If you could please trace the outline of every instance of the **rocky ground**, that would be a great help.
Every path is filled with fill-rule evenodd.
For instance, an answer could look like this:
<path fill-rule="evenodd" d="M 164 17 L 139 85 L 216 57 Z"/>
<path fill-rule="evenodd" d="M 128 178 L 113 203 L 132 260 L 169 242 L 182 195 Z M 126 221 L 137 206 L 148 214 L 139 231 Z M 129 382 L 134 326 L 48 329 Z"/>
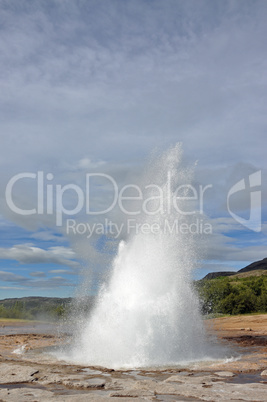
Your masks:
<path fill-rule="evenodd" d="M 183 367 L 160 370 L 111 370 L 99 367 L 88 367 L 68 364 L 56 360 L 43 352 L 43 348 L 49 347 L 63 341 L 54 334 L 41 331 L 31 323 L 24 323 L 0 322 L 0 401 L 78 401 L 130 401 L 267 401 L 267 315 L 256 315 L 221 318 L 206 321 L 208 333 L 212 336 L 216 335 L 222 344 L 230 346 L 240 358 L 236 359 L 205 362 Z"/>

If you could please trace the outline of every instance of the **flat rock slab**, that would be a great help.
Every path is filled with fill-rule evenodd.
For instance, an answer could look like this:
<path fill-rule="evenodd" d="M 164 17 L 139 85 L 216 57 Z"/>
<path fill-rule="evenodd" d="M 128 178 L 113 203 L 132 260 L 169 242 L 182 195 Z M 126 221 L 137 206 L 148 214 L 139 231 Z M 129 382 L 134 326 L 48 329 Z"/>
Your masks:
<path fill-rule="evenodd" d="M 238 384 L 226 383 L 221 381 L 213 382 L 208 382 L 204 381 L 201 383 L 181 384 L 169 383 L 158 383 L 155 389 L 155 393 L 159 395 L 177 395 L 189 398 L 197 398 L 203 401 L 238 401 L 259 402 L 266 401 L 267 387 L 265 384 Z"/>
<path fill-rule="evenodd" d="M 210 383 L 215 380 L 215 382 L 218 378 L 218 377 L 211 374 L 212 375 L 208 375 L 186 376 L 174 375 L 170 377 L 169 377 L 163 382 L 166 383 L 174 383 L 197 384 L 205 384 Z"/>
<path fill-rule="evenodd" d="M 1 363 L 0 368 L 0 383 L 3 384 L 21 383 L 28 382 L 32 382 L 34 379 L 34 374 L 38 373 L 38 369 L 37 371 L 36 368 L 30 366 L 22 365 L 15 364 Z"/>
<path fill-rule="evenodd" d="M 7 402 L 51 402 L 51 400 L 57 402 L 86 402 L 90 401 L 97 402 L 104 402 L 108 400 L 112 402 L 126 402 L 133 401 L 132 398 L 116 397 L 103 396 L 95 393 L 91 393 L 72 395 L 59 395 L 55 394 L 51 391 L 30 387 L 29 388 L 25 387 L 26 388 L 21 388 L 11 389 L 7 388 L 3 389 L 0 389 L 0 401 Z M 140 397 L 142 398 L 134 399 L 136 401 L 146 401 L 150 399 Z"/>
<path fill-rule="evenodd" d="M 215 372 L 214 374 L 220 377 L 234 377 L 235 375 L 235 374 L 229 371 L 221 371 L 219 372 Z"/>
<path fill-rule="evenodd" d="M 112 401 L 114 397 L 117 397 L 122 398 L 120 397 L 135 398 L 146 397 L 151 396 L 149 397 L 154 397 L 155 395 L 154 391 L 145 390 L 137 390 L 131 389 L 133 390 L 124 390 L 111 392 L 109 395 L 112 399 Z M 146 399 L 147 401 L 147 398 Z"/>
<path fill-rule="evenodd" d="M 63 385 L 68 388 L 77 389 L 99 389 L 104 387 L 106 382 L 105 379 L 97 377 L 88 378 L 84 373 L 76 374 L 66 374 L 63 372 L 61 373 L 46 373 L 38 378 L 38 383 L 44 386 L 56 384 L 59 385 Z"/>
<path fill-rule="evenodd" d="M 34 367 L 32 365 L 20 364 L 13 362 L 3 362 L 0 366 L 0 376 L 2 385 L 0 389 L 0 401 L 17 402 L 40 401 L 45 402 L 50 400 L 75 402 L 92 401 L 100 402 L 108 399 L 114 402 L 132 401 L 132 397 L 137 401 L 151 401 L 157 399 L 175 398 L 179 400 L 188 399 L 204 401 L 217 401 L 228 402 L 233 401 L 261 402 L 266 400 L 267 390 L 267 384 L 261 383 L 248 383 L 242 384 L 227 382 L 235 374 L 231 372 L 195 373 L 188 375 L 173 374 L 164 380 L 154 378 L 134 379 L 118 372 L 114 373 L 114 377 L 104 378 L 99 375 L 93 377 L 83 372 L 79 372 L 73 367 L 50 367 L 41 365 Z M 52 388 L 52 384 L 56 384 L 56 389 Z M 61 388 L 63 393 L 58 393 Z"/>
<path fill-rule="evenodd" d="M 8 388 L 0 389 L 0 401 L 17 402 L 41 401 L 43 402 L 51 400 L 54 397 L 53 392 L 36 388 L 30 387 L 28 388 L 26 387 L 22 388 L 10 389 Z"/>
<path fill-rule="evenodd" d="M 69 388 L 80 389 L 97 389 L 104 388 L 105 384 L 105 380 L 104 380 L 100 378 L 90 378 L 92 379 L 80 380 L 75 380 L 71 379 L 63 380 L 62 383 L 65 386 Z"/>

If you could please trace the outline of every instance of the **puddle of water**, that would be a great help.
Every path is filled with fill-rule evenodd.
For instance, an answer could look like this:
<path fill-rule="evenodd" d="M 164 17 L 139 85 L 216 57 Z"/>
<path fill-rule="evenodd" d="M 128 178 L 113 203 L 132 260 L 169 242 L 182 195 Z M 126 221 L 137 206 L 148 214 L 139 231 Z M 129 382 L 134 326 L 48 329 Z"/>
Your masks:
<path fill-rule="evenodd" d="M 229 379 L 229 382 L 239 384 L 254 383 L 258 383 L 264 380 L 260 373 L 260 372 L 258 373 L 253 373 L 255 374 L 247 373 L 241 373 L 236 375 L 236 376 Z"/>
<path fill-rule="evenodd" d="M 57 324 L 55 323 L 45 323 L 29 324 L 25 324 L 21 325 L 20 323 L 15 324 L 15 323 L 7 323 L 3 325 L 0 325 L 0 335 L 10 335 L 31 334 L 53 334 L 56 332 L 57 328 Z"/>
<path fill-rule="evenodd" d="M 32 383 L 5 383 L 7 384 L 2 383 L 1 385 L 0 383 L 0 389 L 8 389 L 8 390 L 20 388 L 36 388 L 44 390 L 47 389 L 43 386 L 38 384 Z"/>
<path fill-rule="evenodd" d="M 53 392 L 56 395 L 77 395 L 79 394 L 88 395 L 91 393 L 98 394 L 104 396 L 109 394 L 110 392 L 110 390 L 106 391 L 108 390 L 101 389 L 101 390 L 93 388 L 83 389 L 72 389 L 64 387 L 60 385 L 53 384 L 50 389 L 49 385 L 46 389 Z"/>

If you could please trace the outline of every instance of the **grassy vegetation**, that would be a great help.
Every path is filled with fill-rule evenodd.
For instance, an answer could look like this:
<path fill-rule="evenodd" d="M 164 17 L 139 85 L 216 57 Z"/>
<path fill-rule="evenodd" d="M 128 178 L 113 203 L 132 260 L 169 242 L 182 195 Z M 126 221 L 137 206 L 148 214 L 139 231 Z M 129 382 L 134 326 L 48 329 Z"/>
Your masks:
<path fill-rule="evenodd" d="M 17 318 L 6 318 L 0 317 L 0 326 L 2 322 L 3 323 L 10 323 L 14 322 L 15 323 L 19 322 L 23 323 L 27 323 L 31 322 L 31 324 L 33 320 L 29 320 Z M 34 320 L 34 322 L 39 322 L 38 320 Z"/>
<path fill-rule="evenodd" d="M 67 317 L 70 313 L 73 315 L 83 315 L 87 316 L 93 305 L 95 300 L 94 296 L 87 296 L 75 299 L 69 298 L 47 297 L 42 297 L 30 296 L 32 297 L 15 298 L 0 300 L 0 318 L 9 319 L 18 319 L 44 321 L 51 321 L 61 319 Z"/>
<path fill-rule="evenodd" d="M 224 276 L 213 279 L 206 279 L 198 281 L 195 283 L 201 302 L 202 311 L 204 315 L 214 316 L 263 313 L 267 313 L 267 275 L 263 274 L 258 277 L 258 272 L 249 276 L 245 273 L 226 277 Z M 66 316 L 70 311 L 70 306 L 75 309 L 70 298 L 63 299 L 59 298 L 33 297 L 27 297 L 19 299 L 10 299 L 0 300 L 0 318 L 9 319 L 40 320 L 45 321 L 57 320 Z M 91 309 L 93 302 L 91 297 L 86 299 L 81 299 L 76 307 L 78 311 L 86 313 Z"/>
<path fill-rule="evenodd" d="M 267 312 L 267 275 L 257 276 L 240 277 L 235 275 L 230 277 L 221 277 L 214 279 L 197 281 L 196 287 L 200 297 L 203 314 L 228 314 L 232 315 L 254 313 L 263 313 Z"/>
<path fill-rule="evenodd" d="M 68 299 L 61 302 L 57 299 L 52 299 L 48 301 L 47 298 L 42 302 L 42 298 L 38 298 L 38 300 L 29 300 L 25 299 L 14 299 L 4 300 L 0 302 L 0 317 L 6 319 L 13 319 L 36 320 L 49 321 L 53 320 L 57 320 L 65 316 L 68 312 L 70 303 L 69 303 Z"/>

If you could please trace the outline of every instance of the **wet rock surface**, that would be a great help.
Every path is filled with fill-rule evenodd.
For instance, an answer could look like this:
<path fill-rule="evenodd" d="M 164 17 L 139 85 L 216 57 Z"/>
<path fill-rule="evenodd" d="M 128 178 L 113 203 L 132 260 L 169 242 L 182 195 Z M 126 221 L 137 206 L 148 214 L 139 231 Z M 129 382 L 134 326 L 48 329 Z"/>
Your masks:
<path fill-rule="evenodd" d="M 216 333 L 223 341 L 234 348 L 238 348 L 238 359 L 203 362 L 188 366 L 167 368 L 159 370 L 154 369 L 140 370 L 111 370 L 99 367 L 89 367 L 65 363 L 43 353 L 42 348 L 50 347 L 60 341 L 57 336 L 44 334 L 20 334 L 10 336 L 7 334 L 0 337 L 0 401 L 14 401 L 18 402 L 39 401 L 119 401 L 205 401 L 266 401 L 267 389 L 267 348 L 265 342 L 258 342 L 259 337 L 264 339 L 267 334 L 267 316 L 262 316 L 260 325 L 253 326 L 253 320 L 240 322 L 240 328 L 232 328 L 238 321 L 229 319 L 223 321 L 223 327 L 221 333 L 216 327 L 219 323 L 215 320 L 208 323 L 210 333 Z M 236 339 L 242 337 L 242 328 L 247 327 L 252 327 L 249 337 L 240 342 Z"/>

